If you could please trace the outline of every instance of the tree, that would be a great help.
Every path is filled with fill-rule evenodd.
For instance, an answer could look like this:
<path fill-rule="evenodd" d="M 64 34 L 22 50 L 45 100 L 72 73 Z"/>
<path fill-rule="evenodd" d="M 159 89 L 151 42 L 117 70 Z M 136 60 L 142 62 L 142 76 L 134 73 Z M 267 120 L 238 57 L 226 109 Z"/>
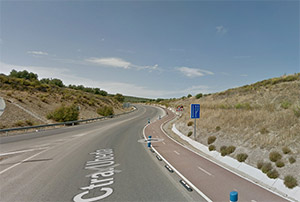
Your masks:
<path fill-rule="evenodd" d="M 114 97 L 117 101 L 122 102 L 124 102 L 125 97 L 121 94 L 117 93 Z"/>
<path fill-rule="evenodd" d="M 38 79 L 38 75 L 33 73 L 34 72 L 29 72 L 26 70 L 21 71 L 17 71 L 14 69 L 11 71 L 9 76 L 11 77 L 18 78 L 22 78 L 28 80 L 36 80 Z"/>
<path fill-rule="evenodd" d="M 201 98 L 203 95 L 204 94 L 200 93 L 195 96 L 197 100 L 198 99 Z"/>
<path fill-rule="evenodd" d="M 192 97 L 191 93 L 190 95 L 189 93 L 187 97 L 189 98 Z"/>

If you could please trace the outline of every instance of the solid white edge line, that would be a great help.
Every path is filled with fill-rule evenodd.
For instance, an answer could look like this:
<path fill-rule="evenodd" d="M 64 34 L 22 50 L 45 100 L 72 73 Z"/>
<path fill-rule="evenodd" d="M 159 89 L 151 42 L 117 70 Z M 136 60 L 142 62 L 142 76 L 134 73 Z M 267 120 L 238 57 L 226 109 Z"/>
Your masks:
<path fill-rule="evenodd" d="M 166 136 L 173 141 L 179 145 L 185 148 L 203 158 L 204 158 L 209 161 L 234 174 L 262 188 L 282 198 L 291 202 L 295 202 L 293 200 L 282 195 L 281 194 L 274 191 L 257 183 L 254 181 L 239 174 L 234 171 L 233 171 L 228 168 L 227 168 L 219 163 L 208 158 L 194 151 L 185 145 L 182 144 L 178 142 L 172 138 L 168 136 L 164 130 L 163 131 L 162 125 L 164 125 L 167 121 L 161 125 L 161 129 Z"/>
<path fill-rule="evenodd" d="M 214 202 L 210 199 L 202 192 L 193 184 L 186 178 L 175 168 L 172 165 L 151 145 L 151 148 L 156 152 L 159 157 L 163 159 L 163 161 L 167 163 L 177 174 L 191 186 L 194 190 L 208 202 Z M 145 139 L 146 139 L 145 130 L 145 128 L 149 125 L 146 125 L 143 130 L 143 134 Z M 162 124 L 163 125 L 165 122 Z"/>

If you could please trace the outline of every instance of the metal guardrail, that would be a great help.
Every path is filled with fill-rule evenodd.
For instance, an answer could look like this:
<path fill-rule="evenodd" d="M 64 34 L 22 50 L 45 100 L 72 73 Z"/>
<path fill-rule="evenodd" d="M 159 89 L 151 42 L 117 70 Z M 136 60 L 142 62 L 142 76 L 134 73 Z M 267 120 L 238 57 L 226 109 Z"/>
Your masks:
<path fill-rule="evenodd" d="M 46 124 L 34 126 L 29 126 L 14 128 L 4 129 L 0 129 L 0 133 L 7 132 L 22 130 L 35 129 L 39 128 L 50 127 L 64 125 L 72 125 L 72 126 L 78 123 L 87 122 L 89 122 L 104 119 L 108 118 L 112 118 L 127 114 L 134 112 L 134 111 L 138 109 L 135 106 L 134 109 L 132 111 L 126 112 L 119 114 L 102 117 L 88 119 L 82 120 L 73 121 L 63 122 L 51 124 Z"/>

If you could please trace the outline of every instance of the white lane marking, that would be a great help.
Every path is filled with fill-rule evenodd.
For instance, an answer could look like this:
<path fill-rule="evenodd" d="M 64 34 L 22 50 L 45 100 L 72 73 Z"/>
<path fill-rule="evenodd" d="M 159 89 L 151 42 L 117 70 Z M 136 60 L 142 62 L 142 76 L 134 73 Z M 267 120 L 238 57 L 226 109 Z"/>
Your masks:
<path fill-rule="evenodd" d="M 252 202 L 256 202 L 258 201 L 252 200 L 250 201 Z"/>
<path fill-rule="evenodd" d="M 83 133 L 83 134 L 74 135 L 71 137 L 79 137 L 87 135 L 87 133 Z"/>
<path fill-rule="evenodd" d="M 46 148 L 37 148 L 35 149 L 21 150 L 20 151 L 10 152 L 0 154 L 0 156 L 3 156 L 15 154 L 28 152 L 37 150 L 48 149 Z"/>
<path fill-rule="evenodd" d="M 211 176 L 213 175 L 199 166 L 197 168 L 205 173 L 210 176 Z"/>
<path fill-rule="evenodd" d="M 26 161 L 31 159 L 40 154 L 48 150 L 44 150 L 27 158 L 18 163 L 15 164 L 7 168 L 0 172 L 0 175 L 9 170 L 21 164 Z"/>
<path fill-rule="evenodd" d="M 167 144 L 165 142 L 161 142 L 165 145 Z"/>
<path fill-rule="evenodd" d="M 209 198 L 202 192 L 193 184 L 185 177 L 175 168 L 157 151 L 153 146 L 152 148 L 163 160 L 165 162 L 185 181 L 199 194 L 208 202 L 212 202 L 213 201 Z M 164 134 L 168 137 L 168 136 L 165 132 L 162 127 L 162 125 L 168 121 L 167 119 L 160 127 Z M 146 140 L 145 130 L 147 126 L 147 124 L 143 129 L 143 135 Z"/>
<path fill-rule="evenodd" d="M 180 155 L 180 153 L 174 150 L 174 152 L 178 155 Z"/>

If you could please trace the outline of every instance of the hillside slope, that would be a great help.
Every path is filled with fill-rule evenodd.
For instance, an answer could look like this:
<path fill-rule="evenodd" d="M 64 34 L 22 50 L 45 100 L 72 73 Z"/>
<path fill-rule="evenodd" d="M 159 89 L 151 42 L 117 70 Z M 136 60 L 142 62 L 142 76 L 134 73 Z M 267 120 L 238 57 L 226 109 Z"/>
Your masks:
<path fill-rule="evenodd" d="M 204 96 L 198 99 L 194 97 L 172 101 L 167 104 L 174 108 L 183 105 L 184 109 L 180 118 L 176 121 L 176 125 L 179 130 L 187 136 L 189 132 L 193 132 L 193 123 L 188 123 L 193 121 L 190 117 L 190 104 L 200 104 L 201 108 L 200 118 L 197 122 L 197 140 L 203 144 L 208 145 L 208 138 L 215 135 L 216 139 L 212 144 L 219 152 L 222 146 L 233 146 L 237 148 L 230 156 L 237 158 L 237 154 L 242 153 L 246 153 L 248 157 L 245 162 L 255 167 L 259 161 L 270 162 L 269 157 L 271 151 L 278 151 L 282 156 L 283 167 L 278 167 L 272 162 L 273 168 L 277 170 L 282 178 L 287 174 L 293 174 L 300 183 L 300 177 L 299 173 L 300 167 L 300 72 L 298 74 L 271 79 L 238 88 L 232 89 L 222 92 Z M 288 154 L 284 154 L 283 150 L 288 149 L 292 150 Z M 297 159 L 295 163 L 290 163 L 289 158 Z M 193 138 L 194 134 L 189 137 Z"/>
<path fill-rule="evenodd" d="M 60 87 L 53 85 L 41 84 L 37 81 L 30 81 L 18 78 L 11 78 L 5 75 L 0 75 L 0 97 L 4 98 L 6 105 L 5 111 L 0 118 L 0 128 L 8 128 L 49 123 L 53 123 L 55 121 L 47 119 L 47 115 L 59 107 L 64 105 L 65 106 L 76 105 L 79 109 L 79 119 L 85 119 L 99 117 L 101 116 L 97 113 L 97 109 L 104 106 L 112 106 L 115 114 L 117 114 L 125 111 L 122 106 L 122 104 L 111 96 L 104 96 L 65 87 Z"/>

